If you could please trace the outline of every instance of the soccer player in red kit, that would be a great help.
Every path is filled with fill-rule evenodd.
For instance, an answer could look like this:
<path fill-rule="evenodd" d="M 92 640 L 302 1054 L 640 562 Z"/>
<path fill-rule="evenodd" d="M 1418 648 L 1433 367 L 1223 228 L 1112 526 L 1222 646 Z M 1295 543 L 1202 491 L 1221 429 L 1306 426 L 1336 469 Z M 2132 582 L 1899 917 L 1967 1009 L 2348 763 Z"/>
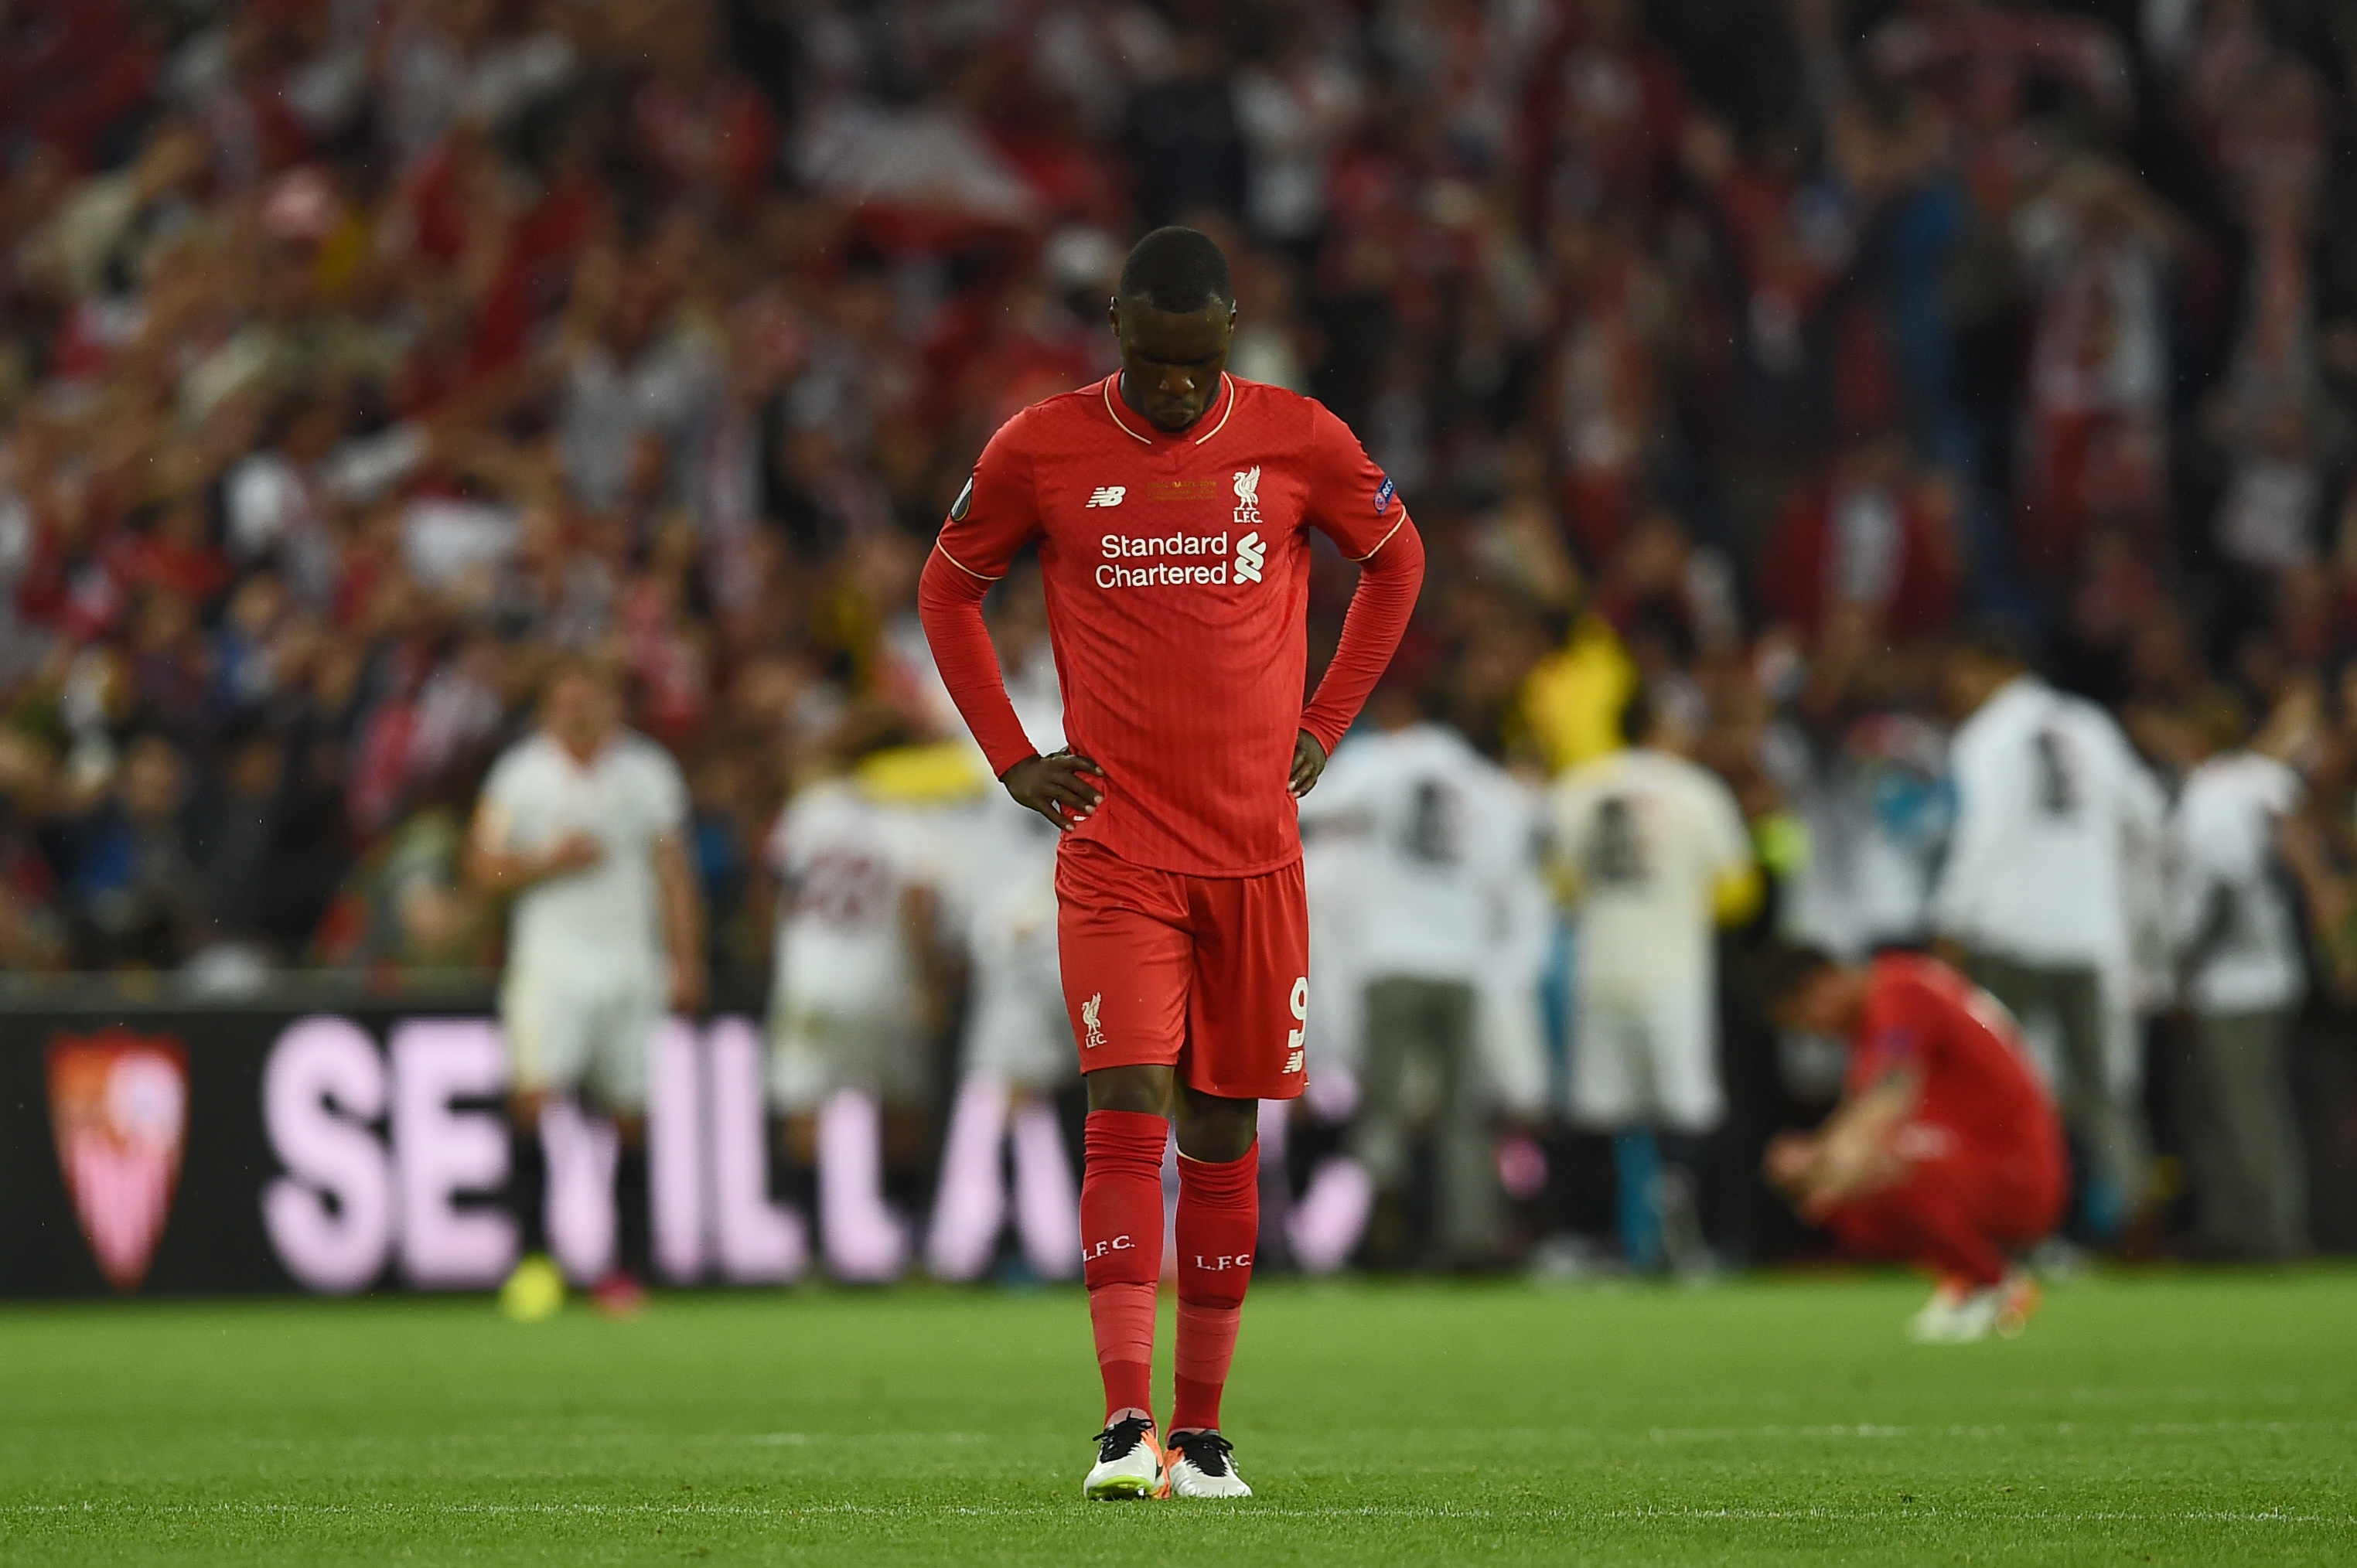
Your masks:
<path fill-rule="evenodd" d="M 1127 257 L 1110 311 L 1123 368 L 1103 381 L 1024 409 L 992 437 L 942 531 L 920 581 L 920 614 L 946 685 L 1010 796 L 1062 829 L 1056 879 L 1062 980 L 1089 1097 L 1081 1213 L 1084 1273 L 1107 1412 L 1087 1497 L 1245 1497 L 1218 1413 L 1257 1236 L 1257 1102 L 1303 1092 L 1308 932 L 1297 810 L 1396 647 L 1421 585 L 1423 547 L 1393 487 L 1339 419 L 1313 400 L 1224 372 L 1236 315 L 1226 260 L 1206 235 L 1176 226 L 1149 232 Z M 1038 542 L 1069 750 L 1039 757 L 1012 709 L 980 613 L 985 593 L 1030 542 Z M 1149 1390 L 1164 1225 L 1159 1166 L 1171 1122 L 1178 1138 L 1176 1404 L 1166 1444 L 1157 1442 Z M 1303 702 L 1312 527 L 1362 567 L 1339 648 L 1314 697 Z"/>
<path fill-rule="evenodd" d="M 1845 966 L 1809 948 L 1779 953 L 1769 966 L 1769 1011 L 1777 1025 L 1847 1041 L 1849 1055 L 1843 1102 L 1816 1133 L 1780 1134 L 1766 1151 L 1768 1178 L 1853 1253 L 1910 1262 L 1933 1273 L 1940 1284 L 1910 1329 L 1919 1340 L 1956 1341 L 2018 1333 L 2037 1304 L 2036 1283 L 2007 1257 L 2050 1233 L 2063 1210 L 2068 1165 L 2061 1122 L 2023 1054 L 2017 1026 L 2000 1004 L 1944 963 L 1917 955 L 1887 955 L 1864 967 Z"/>

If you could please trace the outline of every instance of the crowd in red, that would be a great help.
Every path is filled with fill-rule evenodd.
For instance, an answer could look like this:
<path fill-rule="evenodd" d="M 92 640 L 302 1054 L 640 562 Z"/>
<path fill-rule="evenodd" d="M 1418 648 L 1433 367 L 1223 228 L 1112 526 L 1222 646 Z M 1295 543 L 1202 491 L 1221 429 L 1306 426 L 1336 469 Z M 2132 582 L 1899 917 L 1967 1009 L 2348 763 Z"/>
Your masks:
<path fill-rule="evenodd" d="M 1318 394 L 1347 419 L 1412 502 L 1431 544 L 1431 578 L 1397 678 L 1445 689 L 1455 721 L 1493 752 L 1549 770 L 1611 744 L 1609 717 L 1639 681 L 1706 717 L 1706 753 L 1763 818 L 1781 809 L 1771 730 L 1838 750 L 1857 717 L 1923 700 L 1925 639 L 1968 609 L 2002 611 L 2042 630 L 2063 680 L 2119 707 L 2150 761 L 2170 768 L 2198 713 L 2303 714 L 2318 866 L 2348 865 L 2357 607 L 2357 232 L 2344 184 L 2357 20 L 2326 3 L 1711 0 L 1010 0 L 976 5 L 768 0 L 16 0 L 0 18 L 0 958 L 8 969 L 277 962 L 413 966 L 484 960 L 498 931 L 456 871 L 468 800 L 555 651 L 605 650 L 630 674 L 637 722 L 687 761 L 718 958 L 759 964 L 749 863 L 803 753 L 864 703 L 938 730 L 910 600 L 928 538 L 985 437 L 1013 409 L 1111 367 L 1101 307 L 1130 236 L 1161 221 L 1194 221 L 1229 248 L 1243 314 L 1232 370 Z M 1312 643 L 1330 647 L 1349 580 L 1328 562 Z"/>

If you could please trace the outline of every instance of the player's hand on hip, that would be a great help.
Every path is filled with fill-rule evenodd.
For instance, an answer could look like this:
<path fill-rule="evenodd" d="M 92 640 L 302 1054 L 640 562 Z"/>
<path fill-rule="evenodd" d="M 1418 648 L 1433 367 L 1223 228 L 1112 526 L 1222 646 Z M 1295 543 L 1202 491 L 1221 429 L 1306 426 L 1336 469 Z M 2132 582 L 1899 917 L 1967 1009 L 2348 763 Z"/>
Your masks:
<path fill-rule="evenodd" d="M 1069 831 L 1090 818 L 1104 798 L 1105 774 L 1092 760 L 1065 749 L 1045 757 L 1033 757 L 1009 768 L 1001 779 L 1010 797 L 1019 804 L 1042 815 L 1061 831 Z"/>
<path fill-rule="evenodd" d="M 1307 731 L 1298 733 L 1289 776 L 1289 792 L 1297 800 L 1314 789 L 1327 765 L 1328 754 L 1320 743 Z"/>

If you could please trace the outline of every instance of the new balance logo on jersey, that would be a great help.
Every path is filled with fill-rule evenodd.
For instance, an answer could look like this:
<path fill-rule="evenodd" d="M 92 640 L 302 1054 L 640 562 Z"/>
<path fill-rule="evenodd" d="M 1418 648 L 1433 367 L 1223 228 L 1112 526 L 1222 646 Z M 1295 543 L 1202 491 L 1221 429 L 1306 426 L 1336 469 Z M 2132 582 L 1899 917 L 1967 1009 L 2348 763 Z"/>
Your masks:
<path fill-rule="evenodd" d="M 1262 579 L 1265 547 L 1256 532 L 1239 538 L 1233 575 L 1239 583 L 1259 583 Z M 1239 517 L 1243 510 L 1239 507 Z"/>
<path fill-rule="evenodd" d="M 1105 1037 L 1100 1024 L 1100 1012 L 1102 1002 L 1102 993 L 1092 995 L 1082 1005 L 1081 1013 L 1084 1032 L 1083 1047 L 1092 1049 L 1103 1044 Z"/>
<path fill-rule="evenodd" d="M 1113 508 L 1121 505 L 1126 494 L 1126 488 L 1122 486 L 1103 486 L 1095 488 L 1084 508 Z"/>

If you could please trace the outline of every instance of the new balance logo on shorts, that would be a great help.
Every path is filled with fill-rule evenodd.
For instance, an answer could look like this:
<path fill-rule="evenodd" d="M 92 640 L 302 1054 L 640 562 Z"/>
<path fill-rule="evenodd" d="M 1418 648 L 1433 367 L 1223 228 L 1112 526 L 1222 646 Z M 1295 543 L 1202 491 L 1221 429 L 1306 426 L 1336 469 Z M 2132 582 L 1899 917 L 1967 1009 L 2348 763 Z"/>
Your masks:
<path fill-rule="evenodd" d="M 1093 490 L 1084 509 L 1119 507 L 1126 495 L 1126 488 L 1122 486 L 1100 486 Z"/>
<path fill-rule="evenodd" d="M 1082 1005 L 1081 1013 L 1084 1032 L 1083 1045 L 1087 1048 L 1094 1048 L 1103 1044 L 1105 1036 L 1100 1025 L 1100 1012 L 1102 1002 L 1102 993 L 1092 995 Z"/>

